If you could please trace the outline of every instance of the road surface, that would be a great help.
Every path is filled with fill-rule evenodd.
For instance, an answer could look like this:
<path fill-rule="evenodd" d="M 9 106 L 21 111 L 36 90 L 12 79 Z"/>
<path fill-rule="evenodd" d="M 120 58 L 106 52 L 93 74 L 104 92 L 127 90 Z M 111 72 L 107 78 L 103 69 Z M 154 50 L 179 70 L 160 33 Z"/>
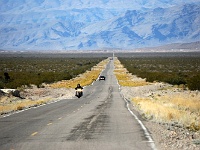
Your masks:
<path fill-rule="evenodd" d="M 90 86 L 84 88 L 84 96 L 80 98 L 62 100 L 58 102 L 31 109 L 2 118 L 0 118 L 0 150 L 150 150 L 155 149 L 153 141 L 148 137 L 144 127 L 142 127 L 140 122 L 133 116 L 127 108 L 127 104 L 124 99 L 120 96 L 119 87 L 115 75 L 113 74 L 114 66 L 113 61 L 110 61 L 102 74 L 106 76 L 106 81 L 96 81 Z"/>

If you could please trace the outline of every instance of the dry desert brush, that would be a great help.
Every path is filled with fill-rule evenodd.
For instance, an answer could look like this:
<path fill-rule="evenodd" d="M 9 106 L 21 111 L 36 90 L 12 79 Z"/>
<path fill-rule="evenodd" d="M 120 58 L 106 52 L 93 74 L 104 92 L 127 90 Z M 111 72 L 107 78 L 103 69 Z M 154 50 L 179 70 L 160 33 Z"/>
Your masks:
<path fill-rule="evenodd" d="M 29 57 L 31 58 L 23 57 L 4 57 L 6 58 L 1 57 L 0 60 L 0 88 L 15 88 L 20 87 L 23 85 L 29 85 L 33 84 L 38 86 L 38 87 L 43 83 L 51 83 L 63 80 L 68 80 L 73 78 L 80 74 L 81 74 L 90 69 L 104 59 L 102 58 L 69 58 L 39 57 Z M 9 81 L 7 78 L 3 78 L 5 73 L 9 74 Z"/>

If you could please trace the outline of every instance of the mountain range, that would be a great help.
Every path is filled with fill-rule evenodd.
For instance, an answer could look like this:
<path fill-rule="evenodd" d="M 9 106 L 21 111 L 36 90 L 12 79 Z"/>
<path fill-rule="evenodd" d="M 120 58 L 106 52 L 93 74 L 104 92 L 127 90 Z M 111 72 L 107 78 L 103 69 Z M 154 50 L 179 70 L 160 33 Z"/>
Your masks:
<path fill-rule="evenodd" d="M 9 50 L 75 50 L 79 49 L 84 50 L 113 49 L 132 49 L 144 47 L 160 46 L 165 44 L 176 43 L 185 43 L 199 41 L 200 39 L 200 1 L 196 0 L 139 0 L 94 0 L 50 0 L 0 0 L 0 49 Z"/>

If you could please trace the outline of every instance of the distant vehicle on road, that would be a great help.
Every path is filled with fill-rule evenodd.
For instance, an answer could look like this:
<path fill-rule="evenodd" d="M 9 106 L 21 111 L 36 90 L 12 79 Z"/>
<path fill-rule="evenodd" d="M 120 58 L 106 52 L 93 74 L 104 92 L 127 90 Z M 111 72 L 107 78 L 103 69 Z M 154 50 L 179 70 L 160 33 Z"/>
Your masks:
<path fill-rule="evenodd" d="M 100 76 L 99 78 L 99 82 L 101 80 L 105 80 L 107 78 L 104 76 Z"/>

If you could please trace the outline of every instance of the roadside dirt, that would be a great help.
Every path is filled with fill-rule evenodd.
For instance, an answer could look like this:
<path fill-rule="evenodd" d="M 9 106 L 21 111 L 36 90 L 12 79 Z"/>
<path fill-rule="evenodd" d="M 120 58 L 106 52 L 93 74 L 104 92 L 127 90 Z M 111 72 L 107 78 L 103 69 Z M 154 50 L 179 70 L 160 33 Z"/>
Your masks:
<path fill-rule="evenodd" d="M 71 88 L 52 88 L 48 87 L 42 88 L 35 88 L 37 87 L 30 89 L 26 89 L 21 92 L 20 95 L 22 97 L 26 99 L 34 100 L 45 99 L 49 98 L 51 100 L 69 99 L 73 98 L 75 94 L 75 90 Z"/>
<path fill-rule="evenodd" d="M 143 122 L 148 129 L 151 134 L 153 139 L 154 139 L 156 146 L 157 150 L 181 150 L 179 149 L 186 150 L 200 150 L 200 131 L 196 131 L 196 132 L 189 130 L 185 128 L 176 122 L 168 123 L 158 122 L 160 121 L 147 120 L 145 117 Z M 151 83 L 153 84 L 143 86 L 133 87 L 121 87 L 121 92 L 125 98 L 131 101 L 132 98 L 137 97 L 146 98 L 144 97 L 149 97 L 153 95 L 160 95 L 164 94 L 166 95 L 173 96 L 177 94 L 181 94 L 181 95 L 186 97 L 189 95 L 198 96 L 200 100 L 200 92 L 198 91 L 191 91 L 183 89 L 177 88 L 172 87 L 172 85 L 161 83 Z M 142 112 L 137 108 L 133 105 L 132 109 L 133 109 L 137 111 L 141 114 L 142 117 Z"/>
<path fill-rule="evenodd" d="M 31 107 L 36 107 L 45 103 L 49 103 L 55 101 L 63 100 L 67 99 L 71 99 L 75 97 L 75 89 L 69 88 L 51 88 L 47 86 L 43 88 L 38 88 L 35 86 L 30 87 L 22 90 L 20 91 L 18 96 L 13 96 L 12 92 L 7 93 L 3 93 L 0 89 L 0 117 L 13 112 L 19 110 L 25 109 Z"/>

